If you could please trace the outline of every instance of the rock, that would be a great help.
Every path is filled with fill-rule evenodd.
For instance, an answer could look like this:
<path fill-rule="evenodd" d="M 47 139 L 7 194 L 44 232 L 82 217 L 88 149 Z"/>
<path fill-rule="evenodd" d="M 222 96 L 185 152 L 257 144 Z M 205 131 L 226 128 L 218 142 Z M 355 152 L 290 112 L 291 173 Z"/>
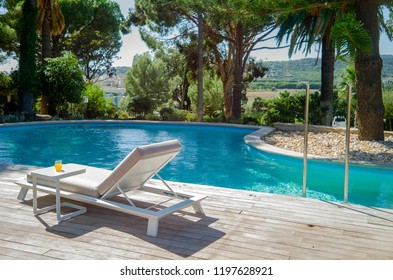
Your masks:
<path fill-rule="evenodd" d="M 350 135 L 350 159 L 355 160 L 384 163 L 393 163 L 393 136 L 386 137 L 385 141 L 360 141 L 355 133 Z M 345 155 L 345 133 L 325 132 L 310 132 L 308 136 L 308 154 L 312 155 L 321 156 L 334 159 L 344 159 Z M 265 137 L 265 141 L 266 143 L 282 149 L 303 153 L 304 139 L 303 132 L 295 131 L 281 131 L 277 130 Z"/>

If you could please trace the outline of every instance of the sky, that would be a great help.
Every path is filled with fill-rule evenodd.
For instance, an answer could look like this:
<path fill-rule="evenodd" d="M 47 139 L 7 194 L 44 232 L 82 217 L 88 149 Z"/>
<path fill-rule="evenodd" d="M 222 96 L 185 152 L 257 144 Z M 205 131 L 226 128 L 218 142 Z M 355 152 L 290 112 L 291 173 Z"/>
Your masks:
<path fill-rule="evenodd" d="M 133 58 L 137 54 L 141 54 L 149 50 L 141 38 L 137 28 L 133 27 L 131 33 L 123 36 L 123 44 L 118 55 L 120 58 L 114 61 L 113 66 L 126 66 L 131 67 Z M 252 52 L 251 56 L 257 59 L 268 61 L 281 61 L 289 59 L 287 49 L 270 50 L 265 49 Z M 390 42 L 385 34 L 381 34 L 380 47 L 380 54 L 389 54 L 393 55 L 393 42 Z M 127 16 L 129 8 L 134 7 L 134 0 L 115 0 L 119 5 L 124 16 Z M 0 66 L 0 71 L 9 71 L 16 66 L 16 61 L 8 61 L 8 62 Z M 305 58 L 305 55 L 301 53 L 297 53 L 290 58 L 293 59 L 300 59 Z M 276 43 L 272 40 L 271 42 L 265 42 L 266 46 L 274 47 Z M 306 57 L 317 57 L 317 52 L 315 51 L 310 54 Z"/>

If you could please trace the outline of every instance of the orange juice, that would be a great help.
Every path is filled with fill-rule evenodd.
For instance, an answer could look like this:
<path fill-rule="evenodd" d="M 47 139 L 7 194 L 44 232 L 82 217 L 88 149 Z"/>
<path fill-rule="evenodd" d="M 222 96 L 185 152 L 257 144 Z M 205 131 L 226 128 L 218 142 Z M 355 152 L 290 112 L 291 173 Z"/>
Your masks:
<path fill-rule="evenodd" d="M 56 172 L 61 172 L 62 170 L 62 161 L 56 161 L 55 164 L 55 168 Z"/>

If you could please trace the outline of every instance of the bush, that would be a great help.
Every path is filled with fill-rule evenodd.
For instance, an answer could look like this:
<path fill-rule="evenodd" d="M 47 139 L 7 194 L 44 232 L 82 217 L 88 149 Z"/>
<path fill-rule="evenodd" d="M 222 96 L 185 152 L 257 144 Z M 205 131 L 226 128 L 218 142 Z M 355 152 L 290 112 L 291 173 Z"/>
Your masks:
<path fill-rule="evenodd" d="M 36 114 L 34 113 L 17 113 L 19 114 L 15 114 L 0 116 L 0 123 L 8 123 L 21 122 L 32 121 L 36 121 L 37 119 Z"/>
<path fill-rule="evenodd" d="M 242 123 L 244 124 L 257 125 L 261 125 L 264 123 L 261 123 L 262 116 L 265 114 L 261 112 L 250 111 L 248 111 L 244 113 L 242 117 Z"/>
<path fill-rule="evenodd" d="M 264 100 L 260 98 L 255 99 L 252 106 L 251 113 L 260 113 L 253 116 L 245 114 L 247 123 L 257 122 L 261 125 L 272 125 L 276 122 L 293 123 L 304 122 L 305 104 L 305 93 L 290 94 L 287 90 L 283 92 L 280 92 L 279 96 L 270 100 Z M 320 120 L 320 96 L 318 92 L 310 94 L 309 105 L 309 123 L 314 124 L 318 124 Z"/>
<path fill-rule="evenodd" d="M 203 117 L 203 121 L 206 122 L 213 122 L 215 123 L 220 122 L 224 122 L 225 120 L 224 116 L 223 115 L 223 114 L 217 117 L 215 116 L 204 115 Z"/>
<path fill-rule="evenodd" d="M 162 108 L 159 112 L 161 120 L 167 120 L 169 119 L 169 115 L 173 114 L 174 109 L 173 108 L 169 108 L 165 107 L 166 108 Z"/>
<path fill-rule="evenodd" d="M 188 120 L 195 118 L 196 120 L 196 115 L 186 110 L 181 110 L 174 108 L 164 108 L 160 110 L 160 114 L 161 120 L 176 121 L 190 121 Z"/>
<path fill-rule="evenodd" d="M 83 120 L 84 118 L 83 114 L 74 114 L 72 115 L 71 115 L 70 119 L 73 120 Z"/>
<path fill-rule="evenodd" d="M 188 122 L 195 122 L 197 119 L 197 114 L 193 112 L 187 112 L 186 116 L 185 117 L 185 121 Z"/>
<path fill-rule="evenodd" d="M 266 103 L 267 107 L 264 120 L 266 125 L 272 125 L 276 122 L 295 123 L 296 118 L 298 110 L 299 110 L 298 105 L 294 97 L 290 95 L 289 91 L 283 91 L 285 92 L 280 92 L 279 97 L 274 98 Z"/>
<path fill-rule="evenodd" d="M 54 111 L 59 112 L 61 108 L 59 108 L 67 102 L 78 103 L 82 101 L 82 94 L 84 87 L 83 72 L 79 67 L 77 58 L 73 55 L 69 53 L 63 53 L 63 56 L 47 59 L 47 64 L 44 66 L 43 71 L 45 78 L 46 88 L 48 91 L 48 99 L 50 106 L 50 111 Z"/>
<path fill-rule="evenodd" d="M 266 101 L 260 97 L 256 97 L 253 102 L 252 105 L 252 110 L 258 112 L 260 112 L 264 110 L 266 106 Z"/>
<path fill-rule="evenodd" d="M 384 117 L 385 119 L 386 129 L 389 130 L 393 130 L 393 90 L 389 90 L 391 91 L 385 91 L 383 94 L 383 101 L 385 109 Z"/>
<path fill-rule="evenodd" d="M 123 120 L 128 119 L 130 118 L 127 112 L 125 111 L 120 111 L 118 114 L 118 118 Z"/>
<path fill-rule="evenodd" d="M 384 117 L 387 119 L 393 119 L 393 90 L 391 91 L 385 91 L 383 94 L 383 104 L 384 102 L 385 112 Z"/>
<path fill-rule="evenodd" d="M 223 114 L 223 90 L 222 83 L 216 75 L 212 73 L 205 73 L 204 78 L 203 92 L 204 102 L 204 118 L 211 120 L 212 119 L 216 119 L 222 121 L 221 115 Z M 191 101 L 192 107 L 194 112 L 196 112 L 198 91 L 197 90 L 197 85 L 193 83 L 189 90 L 189 94 Z"/>
<path fill-rule="evenodd" d="M 117 110 L 115 104 L 113 104 L 110 100 L 106 100 L 106 108 L 105 117 L 110 118 L 115 118 L 115 117 L 117 114 Z"/>
<path fill-rule="evenodd" d="M 152 113 L 148 114 L 142 117 L 144 118 L 141 119 L 144 119 L 152 121 L 158 121 L 160 120 L 160 116 L 156 114 Z"/>
<path fill-rule="evenodd" d="M 105 100 L 105 92 L 97 85 L 87 85 L 84 94 L 85 97 L 86 95 L 87 101 L 85 113 L 85 117 L 89 119 L 109 117 L 112 118 L 116 115 L 116 109 L 114 104 L 109 100 Z"/>
<path fill-rule="evenodd" d="M 7 115 L 3 117 L 2 122 L 7 123 L 12 123 L 19 122 L 20 120 L 18 116 L 16 115 Z"/>

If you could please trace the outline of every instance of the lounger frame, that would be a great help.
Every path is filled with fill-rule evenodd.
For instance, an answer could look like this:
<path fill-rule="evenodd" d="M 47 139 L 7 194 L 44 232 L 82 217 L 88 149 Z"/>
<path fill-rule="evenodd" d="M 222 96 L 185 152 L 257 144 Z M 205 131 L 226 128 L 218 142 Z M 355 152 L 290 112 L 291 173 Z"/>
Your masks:
<path fill-rule="evenodd" d="M 176 192 L 162 179 L 158 173 L 161 169 L 179 153 L 181 146 L 177 140 L 169 141 L 142 146 L 135 149 L 106 177 L 96 185 L 91 185 L 97 190 L 97 194 L 85 193 L 80 190 L 76 191 L 67 190 L 65 185 L 58 190 L 54 187 L 42 182 L 36 184 L 36 190 L 55 195 L 72 200 L 95 205 L 106 208 L 142 217 L 148 219 L 147 235 L 155 237 L 158 232 L 158 223 L 160 219 L 170 214 L 192 205 L 196 213 L 200 214 L 204 214 L 201 204 L 201 202 L 206 196 Z M 136 191 L 155 194 L 166 197 L 166 199 L 158 203 L 151 205 L 147 208 L 138 208 L 129 195 Z M 21 187 L 18 197 L 19 200 L 24 200 L 29 189 L 33 189 L 33 183 L 26 178 L 15 183 Z M 128 203 L 124 204 L 112 200 L 111 198 L 122 194 Z M 163 207 L 163 204 L 171 200 L 176 200 L 168 206 Z M 80 175 L 91 176 L 87 172 Z M 79 165 L 82 167 L 88 169 L 88 166 Z M 155 175 L 159 180 L 152 179 Z M 75 180 L 81 180 L 81 178 L 75 177 Z M 101 174 L 102 169 L 98 169 Z"/>
<path fill-rule="evenodd" d="M 187 207 L 192 206 L 195 212 L 199 214 L 205 214 L 200 202 L 207 196 L 199 195 L 193 195 L 177 192 L 174 193 L 163 188 L 159 188 L 152 184 L 148 183 L 142 188 L 137 191 L 141 191 L 161 195 L 171 198 L 175 196 L 180 199 L 182 199 L 182 201 L 158 211 L 136 207 L 130 204 L 128 205 L 110 200 L 110 198 L 116 195 L 105 198 L 98 198 L 81 194 L 69 192 L 64 190 L 60 190 L 60 196 L 63 198 L 93 205 L 141 217 L 148 219 L 147 234 L 149 236 L 156 237 L 158 233 L 158 225 L 160 219 L 175 212 Z M 16 184 L 18 184 L 21 188 L 17 198 L 20 200 L 25 200 L 28 190 L 33 188 L 32 184 L 31 184 L 26 181 L 17 181 Z M 56 195 L 56 189 L 52 187 L 48 187 L 40 185 L 37 185 L 37 191 L 46 193 Z M 157 180 L 152 180 L 152 182 L 156 181 Z"/>

